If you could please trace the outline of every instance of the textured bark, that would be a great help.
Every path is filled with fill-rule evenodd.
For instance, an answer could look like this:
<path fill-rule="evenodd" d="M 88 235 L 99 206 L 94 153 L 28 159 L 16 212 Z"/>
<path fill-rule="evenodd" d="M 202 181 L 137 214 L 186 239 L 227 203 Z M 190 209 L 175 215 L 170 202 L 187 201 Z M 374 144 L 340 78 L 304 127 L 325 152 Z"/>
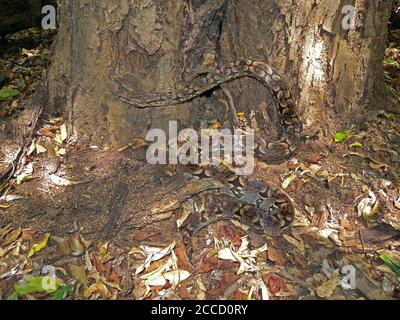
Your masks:
<path fill-rule="evenodd" d="M 128 98 L 130 94 L 122 85 L 129 87 L 134 92 L 156 92 L 172 90 L 182 86 L 199 71 L 243 57 L 266 61 L 283 74 L 297 99 L 299 112 L 306 128 L 321 128 L 326 135 L 343 126 L 343 121 L 353 121 L 367 109 L 375 106 L 375 98 L 383 83 L 382 60 L 392 2 L 387 0 L 315 0 L 233 0 L 229 1 L 181 0 L 172 1 L 158 0 L 64 0 L 60 9 L 60 28 L 55 47 L 55 56 L 49 75 L 50 108 L 57 112 L 67 111 L 71 128 L 76 138 L 87 143 L 119 146 L 127 143 L 134 137 L 145 135 L 150 127 L 166 128 L 168 121 L 178 119 L 181 126 L 198 126 L 201 118 L 216 118 L 222 121 L 226 118 L 226 108 L 218 89 L 214 94 L 196 99 L 183 105 L 147 110 L 134 109 L 117 99 L 120 94 Z M 268 105 L 269 95 L 255 80 L 244 79 L 231 82 L 225 86 L 232 93 L 237 109 L 245 111 L 259 110 Z M 354 4 L 357 9 L 357 24 L 355 29 L 344 30 L 341 25 L 344 15 L 340 12 L 345 4 Z M 269 119 L 275 119 L 272 112 Z"/>
<path fill-rule="evenodd" d="M 0 35 L 8 34 L 17 32 L 21 30 L 36 26 L 40 26 L 41 16 L 42 18 L 41 10 L 44 5 L 51 5 L 56 6 L 58 1 L 54 0 L 0 0 Z"/>

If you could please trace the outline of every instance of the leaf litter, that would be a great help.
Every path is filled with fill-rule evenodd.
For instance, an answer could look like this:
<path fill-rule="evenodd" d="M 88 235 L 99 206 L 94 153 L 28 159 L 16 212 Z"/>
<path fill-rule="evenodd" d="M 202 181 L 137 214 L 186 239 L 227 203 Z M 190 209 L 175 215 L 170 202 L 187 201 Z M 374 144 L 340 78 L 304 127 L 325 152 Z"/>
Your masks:
<path fill-rule="evenodd" d="M 153 223 L 144 223 L 134 232 L 122 228 L 118 220 L 116 237 L 109 241 L 101 241 L 95 238 L 91 229 L 85 230 L 84 224 L 57 232 L 43 232 L 39 225 L 50 218 L 42 214 L 35 216 L 37 223 L 19 219 L 0 224 L 0 282 L 9 299 L 161 299 L 174 297 L 184 299 L 226 298 L 265 300 L 314 298 L 319 299 L 350 299 L 399 298 L 399 277 L 400 187 L 399 172 L 400 152 L 399 139 L 400 125 L 398 117 L 390 112 L 381 111 L 371 114 L 364 129 L 353 127 L 327 135 L 327 150 L 307 149 L 295 159 L 289 160 L 287 168 L 274 169 L 262 164 L 255 177 L 281 187 L 290 195 L 296 208 L 295 222 L 289 232 L 275 239 L 253 234 L 244 236 L 241 227 L 225 225 L 215 232 L 216 226 L 209 227 L 206 233 L 194 240 L 195 260 L 187 256 L 188 247 L 179 240 L 173 232 L 184 223 L 185 215 L 168 224 L 175 215 L 167 215 Z M 95 187 L 82 173 L 70 176 L 72 162 L 67 158 L 82 150 L 75 148 L 64 118 L 53 118 L 47 120 L 39 130 L 9 183 L 1 189 L 0 210 L 16 217 L 24 202 L 41 194 L 26 192 L 36 186 L 42 190 L 52 205 L 56 206 L 61 192 L 69 196 L 55 221 L 76 209 L 79 202 L 85 201 L 83 211 L 93 225 L 101 226 L 104 222 L 90 211 L 97 212 L 96 201 L 102 201 L 90 189 Z M 17 111 L 21 97 L 16 91 L 25 94 L 28 88 L 12 83 L 1 90 L 7 101 L 7 112 L 3 113 L 3 117 Z M 88 146 L 95 156 L 85 163 L 85 171 L 98 175 L 93 180 L 106 181 L 110 178 L 96 161 L 100 154 L 96 146 Z M 339 285 L 343 275 L 340 271 L 345 265 L 354 265 L 357 271 L 357 290 L 345 290 Z M 142 139 L 136 139 L 126 147 L 119 149 L 118 154 L 139 150 L 147 144 Z M 56 272 L 50 279 L 54 285 L 50 286 L 42 265 L 45 257 Z M 385 58 L 386 68 L 397 67 L 399 57 Z M 25 51 L 23 63 L 36 58 L 36 52 Z M 144 238 L 132 247 L 132 237 Z M 41 211 L 38 206 L 29 208 L 31 212 Z M 80 196 L 71 196 L 73 187 Z M 115 153 L 109 152 L 108 157 L 119 157 Z M 122 241 L 119 237 L 119 232 L 127 238 Z M 281 177 L 269 181 L 265 177 Z"/>

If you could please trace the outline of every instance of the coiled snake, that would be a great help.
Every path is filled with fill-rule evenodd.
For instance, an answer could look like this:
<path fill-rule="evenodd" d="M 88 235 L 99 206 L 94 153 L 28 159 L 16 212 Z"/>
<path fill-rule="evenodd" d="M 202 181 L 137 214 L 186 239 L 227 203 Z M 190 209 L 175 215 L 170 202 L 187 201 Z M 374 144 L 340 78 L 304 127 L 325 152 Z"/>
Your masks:
<path fill-rule="evenodd" d="M 225 187 L 199 194 L 192 200 L 193 210 L 196 214 L 189 218 L 185 226 L 188 233 L 191 237 L 198 231 L 216 220 L 238 218 L 255 231 L 274 236 L 278 235 L 289 228 L 294 216 L 294 209 L 288 197 L 282 192 L 264 183 L 250 181 L 238 176 L 225 176 L 215 173 L 211 170 L 198 167 L 192 167 L 191 172 L 196 179 L 203 179 L 217 176 Z M 280 125 L 283 129 L 279 140 L 270 142 L 262 137 L 256 137 L 255 155 L 268 162 L 281 162 L 291 156 L 296 150 L 301 138 L 302 127 L 295 109 L 295 104 L 290 90 L 278 72 L 268 64 L 252 60 L 240 60 L 229 64 L 196 79 L 181 91 L 151 94 L 128 100 L 120 99 L 139 108 L 155 107 L 171 105 L 187 102 L 216 87 L 228 81 L 244 77 L 250 77 L 259 81 L 268 89 L 272 96 L 276 107 Z"/>

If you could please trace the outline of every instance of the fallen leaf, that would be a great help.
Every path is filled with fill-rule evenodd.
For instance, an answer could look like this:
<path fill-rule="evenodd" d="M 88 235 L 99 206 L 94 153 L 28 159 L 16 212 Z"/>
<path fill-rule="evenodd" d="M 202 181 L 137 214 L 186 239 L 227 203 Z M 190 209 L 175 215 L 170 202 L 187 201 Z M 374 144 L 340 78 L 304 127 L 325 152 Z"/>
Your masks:
<path fill-rule="evenodd" d="M 133 281 L 133 287 L 132 294 L 136 301 L 137 300 L 142 300 L 146 298 L 150 294 L 151 290 L 150 286 L 144 281 L 143 281 L 138 278 L 134 278 Z"/>
<path fill-rule="evenodd" d="M 74 286 L 72 285 L 68 285 L 66 286 L 60 286 L 56 291 L 51 294 L 50 299 L 51 300 L 64 300 L 73 293 L 74 289 Z"/>
<path fill-rule="evenodd" d="M 178 293 L 180 298 L 185 300 L 186 299 L 191 299 L 192 297 L 192 296 L 189 291 L 186 284 L 185 283 L 181 283 L 178 288 Z"/>
<path fill-rule="evenodd" d="M 17 200 L 23 199 L 23 197 L 18 195 L 5 195 L 1 197 L 0 196 L 0 200 L 8 202 L 11 202 Z"/>
<path fill-rule="evenodd" d="M 167 272 L 163 274 L 164 278 L 167 280 L 175 287 L 181 282 L 187 279 L 190 275 L 191 274 L 187 271 L 185 270 L 181 270 L 177 269 L 179 270 L 175 270 Z"/>
<path fill-rule="evenodd" d="M 118 275 L 117 272 L 114 271 L 113 270 L 108 278 L 109 281 L 117 285 L 118 286 L 120 286 L 121 280 L 121 276 Z"/>
<path fill-rule="evenodd" d="M 297 175 L 296 173 L 291 173 L 293 174 L 289 174 L 291 175 L 283 181 L 282 186 L 283 189 L 287 189 L 294 179 L 296 179 Z"/>
<path fill-rule="evenodd" d="M 13 293 L 8 296 L 6 300 L 12 301 L 14 300 L 18 300 L 18 294 L 15 290 Z"/>
<path fill-rule="evenodd" d="M 4 100 L 9 98 L 19 96 L 20 94 L 20 92 L 12 87 L 13 86 L 9 86 L 5 87 L 4 86 L 1 90 L 0 88 L 0 100 Z"/>
<path fill-rule="evenodd" d="M 18 239 L 21 234 L 22 229 L 20 228 L 18 228 L 11 232 L 8 236 L 3 242 L 1 245 L 4 246 L 6 246 L 12 243 Z"/>
<path fill-rule="evenodd" d="M 33 173 L 34 171 L 32 162 L 30 162 L 30 158 L 27 156 L 25 156 L 21 161 L 22 167 L 16 173 L 16 181 L 17 185 L 19 185 L 23 183 L 25 181 L 29 180 L 33 178 Z"/>
<path fill-rule="evenodd" d="M 187 255 L 185 246 L 182 244 L 176 246 L 175 252 L 177 259 L 177 266 L 182 269 L 187 270 L 192 270 L 193 267 L 192 266 L 189 260 Z"/>
<path fill-rule="evenodd" d="M 78 266 L 73 264 L 69 264 L 69 268 L 72 275 L 75 278 L 81 283 L 84 285 L 87 285 L 88 283 L 88 279 L 85 271 L 83 267 L 82 266 Z"/>
<path fill-rule="evenodd" d="M 400 276 L 400 266 L 393 262 L 391 258 L 387 256 L 383 255 L 381 255 L 380 258 L 391 270 L 397 274 L 397 276 Z"/>
<path fill-rule="evenodd" d="M 35 144 L 35 148 L 36 154 L 40 155 L 38 154 L 46 153 L 47 151 L 47 149 L 40 144 L 38 143 Z"/>
<path fill-rule="evenodd" d="M 14 287 L 15 290 L 18 295 L 24 294 L 39 293 L 45 292 L 50 293 L 56 291 L 60 284 L 59 282 L 56 278 L 53 284 L 49 286 L 49 278 L 51 282 L 51 278 L 47 276 L 35 276 L 37 277 L 33 277 L 24 283 L 22 284 L 15 284 Z"/>
<path fill-rule="evenodd" d="M 52 236 L 52 240 L 56 241 L 57 243 L 57 247 L 60 252 L 65 255 L 68 256 L 71 254 L 71 249 L 69 245 L 69 241 L 65 239 L 62 237 Z"/>
<path fill-rule="evenodd" d="M 11 224 L 7 225 L 7 226 L 0 229 L 0 238 L 1 238 L 11 231 L 12 229 L 12 225 Z"/>
<path fill-rule="evenodd" d="M 97 245 L 98 250 L 98 253 L 99 261 L 103 264 L 107 262 L 110 258 L 111 257 L 108 251 L 108 242 L 102 242 Z"/>
<path fill-rule="evenodd" d="M 68 243 L 71 250 L 71 255 L 74 256 L 80 256 L 85 253 L 85 249 L 79 238 L 76 236 L 75 236 L 68 239 Z"/>
<path fill-rule="evenodd" d="M 146 269 L 150 266 L 151 262 L 155 261 L 160 260 L 171 253 L 172 249 L 175 247 L 176 243 L 174 242 L 169 245 L 169 246 L 165 248 L 161 248 L 146 246 L 140 246 L 139 248 L 139 252 L 140 252 L 146 257 L 144 263 L 136 269 L 135 274 L 136 275 L 137 275 Z M 136 250 L 135 253 L 137 253 L 137 248 L 132 248 L 129 253 L 130 254 Z"/>
<path fill-rule="evenodd" d="M 139 148 L 147 145 L 146 141 L 142 140 L 144 139 L 139 139 L 137 138 L 132 141 L 132 146 L 134 149 L 138 149 Z"/>
<path fill-rule="evenodd" d="M 214 270 L 223 270 L 230 269 L 236 266 L 237 266 L 233 261 L 227 260 L 222 260 L 222 261 L 215 256 L 211 256 L 213 257 L 205 257 L 205 258 L 201 260 L 201 264 L 198 270 L 199 273 L 207 273 Z"/>
<path fill-rule="evenodd" d="M 47 128 L 43 128 L 39 130 L 39 135 L 50 138 L 54 138 L 55 136 L 55 134 L 51 129 Z"/>
<path fill-rule="evenodd" d="M 378 211 L 379 207 L 379 203 L 376 196 L 372 191 L 368 191 L 368 196 L 362 199 L 359 203 L 357 207 L 358 215 L 359 217 L 362 216 L 367 220 L 369 220 L 375 216 L 375 215 Z"/>
<path fill-rule="evenodd" d="M 263 281 L 260 280 L 258 283 L 258 285 L 261 290 L 261 300 L 265 300 L 266 301 L 270 300 L 270 293 L 266 285 Z"/>
<path fill-rule="evenodd" d="M 73 186 L 85 183 L 85 181 L 72 181 L 65 178 L 60 177 L 53 174 L 51 175 L 50 176 L 50 182 L 55 185 L 58 186 L 65 186 L 63 187 L 69 186 Z"/>
<path fill-rule="evenodd" d="M 276 275 L 272 274 L 267 274 L 262 277 L 264 282 L 267 286 L 269 290 L 269 291 L 272 295 L 276 295 L 279 292 L 285 288 L 285 283 L 282 278 Z"/>
<path fill-rule="evenodd" d="M 305 246 L 303 242 L 303 241 L 298 240 L 285 234 L 282 236 L 290 243 L 294 246 L 304 255 L 305 255 Z"/>
<path fill-rule="evenodd" d="M 357 141 L 353 143 L 349 146 L 352 147 L 363 147 L 363 144 Z"/>
<path fill-rule="evenodd" d="M 62 142 L 66 140 L 68 136 L 67 129 L 65 124 L 62 124 L 60 127 L 60 135 Z"/>
<path fill-rule="evenodd" d="M 50 233 L 46 233 L 44 238 L 43 241 L 38 244 L 34 244 L 30 250 L 29 250 L 28 254 L 28 258 L 30 258 L 35 254 L 40 251 L 44 248 L 45 248 L 48 242 L 50 235 Z"/>
<path fill-rule="evenodd" d="M 334 137 L 334 139 L 335 143 L 340 143 L 348 139 L 352 133 L 352 130 L 347 130 L 345 131 L 337 132 Z"/>
<path fill-rule="evenodd" d="M 338 285 L 339 277 L 339 269 L 338 269 L 333 272 L 333 273 L 330 279 L 318 287 L 315 292 L 321 298 L 328 298 L 332 296 Z"/>
<path fill-rule="evenodd" d="M 98 293 L 104 298 L 108 298 L 111 297 L 111 293 L 107 287 L 103 283 L 99 282 L 97 282 L 86 289 L 84 290 L 83 295 L 86 299 L 89 299 L 93 294 Z"/>
<path fill-rule="evenodd" d="M 283 251 L 274 247 L 270 247 L 267 252 L 269 260 L 276 263 L 278 266 L 282 266 L 285 264 L 286 260 Z"/>
<path fill-rule="evenodd" d="M 249 290 L 249 291 L 245 299 L 246 300 L 252 300 L 253 294 L 255 290 L 255 285 L 253 284 Z"/>
<path fill-rule="evenodd" d="M 237 251 L 232 245 L 228 248 L 221 249 L 218 253 L 218 258 L 223 260 L 227 260 L 239 262 L 240 266 L 237 274 L 241 274 L 245 272 L 251 272 L 257 270 L 257 264 L 256 259 L 259 254 L 267 251 L 267 246 L 266 244 L 259 248 L 252 250 L 248 249 L 249 243 L 248 237 L 241 237 L 241 245 Z"/>
<path fill-rule="evenodd" d="M 325 157 L 322 155 L 317 154 L 315 155 L 306 156 L 304 160 L 312 164 L 317 164 Z"/>
<path fill-rule="evenodd" d="M 106 272 L 106 270 L 102 263 L 100 262 L 95 254 L 92 254 L 92 260 L 95 268 L 97 272 L 102 273 Z"/>

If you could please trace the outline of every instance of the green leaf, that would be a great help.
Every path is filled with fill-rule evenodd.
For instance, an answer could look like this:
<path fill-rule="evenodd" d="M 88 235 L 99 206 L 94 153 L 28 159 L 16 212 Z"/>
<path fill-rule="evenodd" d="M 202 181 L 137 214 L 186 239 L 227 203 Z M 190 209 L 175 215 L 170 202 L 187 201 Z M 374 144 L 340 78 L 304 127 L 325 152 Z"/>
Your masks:
<path fill-rule="evenodd" d="M 337 132 L 334 137 L 335 144 L 336 143 L 340 143 L 348 139 L 352 133 L 352 130 L 349 130 L 345 131 Z"/>
<path fill-rule="evenodd" d="M 10 86 L 6 86 L 8 87 L 3 87 L 0 91 L 0 99 L 5 99 L 3 100 L 13 97 L 21 95 L 19 91 L 15 89 Z"/>
<path fill-rule="evenodd" d="M 24 294 L 37 293 L 41 293 L 45 292 L 50 293 L 56 291 L 59 286 L 59 282 L 55 277 L 47 276 L 36 276 L 25 283 L 20 285 L 16 284 L 15 283 L 14 288 L 15 290 L 18 295 Z"/>
<path fill-rule="evenodd" d="M 72 294 L 74 290 L 74 286 L 72 285 L 69 285 L 65 286 L 60 286 L 55 292 L 51 294 L 50 299 L 51 300 L 63 300 L 65 299 Z"/>
<path fill-rule="evenodd" d="M 386 82 L 385 81 L 384 86 L 386 91 L 394 96 L 398 97 L 396 96 L 398 95 L 396 90 L 394 89 L 392 85 Z"/>
<path fill-rule="evenodd" d="M 383 255 L 381 255 L 380 258 L 389 268 L 399 276 L 400 276 L 400 266 L 399 266 L 393 262 L 390 258 L 390 257 Z"/>
<path fill-rule="evenodd" d="M 34 244 L 30 250 L 28 254 L 28 258 L 32 257 L 33 255 L 43 249 L 47 245 L 50 235 L 50 233 L 46 233 L 44 238 L 43 241 L 38 244 Z"/>
<path fill-rule="evenodd" d="M 384 59 L 385 63 L 390 65 L 395 63 L 395 59 L 394 61 L 391 57 L 388 56 L 385 56 Z"/>
<path fill-rule="evenodd" d="M 18 293 L 15 291 L 7 297 L 7 300 L 18 300 Z"/>
<path fill-rule="evenodd" d="M 396 122 L 396 115 L 392 113 L 387 113 L 389 114 L 385 114 L 385 115 L 389 121 L 390 120 L 392 122 Z"/>
<path fill-rule="evenodd" d="M 353 143 L 349 146 L 352 147 L 363 147 L 363 144 L 357 141 Z"/>
<path fill-rule="evenodd" d="M 253 284 L 251 288 L 250 288 L 248 293 L 246 297 L 245 296 L 245 300 L 251 300 L 254 298 L 252 298 L 254 291 L 255 287 L 254 289 L 254 285 Z"/>

